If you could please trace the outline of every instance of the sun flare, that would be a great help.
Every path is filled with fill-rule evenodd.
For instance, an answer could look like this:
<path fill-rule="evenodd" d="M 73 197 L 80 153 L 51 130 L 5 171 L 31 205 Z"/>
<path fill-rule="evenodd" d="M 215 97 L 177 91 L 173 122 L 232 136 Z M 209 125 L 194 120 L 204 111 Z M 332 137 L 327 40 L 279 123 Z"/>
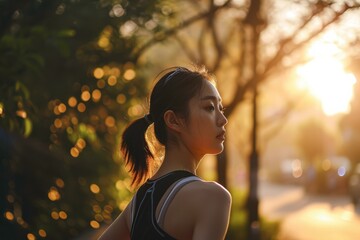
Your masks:
<path fill-rule="evenodd" d="M 336 50 L 334 45 L 326 44 L 314 44 L 309 51 L 309 55 L 314 59 L 297 69 L 298 75 L 299 75 L 298 86 L 301 89 L 306 89 L 316 98 L 320 101 L 324 113 L 329 116 L 338 114 L 339 113 L 345 113 L 349 111 L 349 104 L 353 95 L 353 86 L 356 81 L 354 75 L 345 71 L 343 63 L 335 57 L 335 52 Z"/>

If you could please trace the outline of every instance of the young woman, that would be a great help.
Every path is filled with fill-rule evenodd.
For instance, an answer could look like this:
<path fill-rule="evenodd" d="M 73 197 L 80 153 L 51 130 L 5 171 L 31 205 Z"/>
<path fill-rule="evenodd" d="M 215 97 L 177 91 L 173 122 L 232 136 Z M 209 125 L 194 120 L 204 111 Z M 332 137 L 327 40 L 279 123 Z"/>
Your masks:
<path fill-rule="evenodd" d="M 141 186 L 128 206 L 103 234 L 99 240 L 128 239 L 137 240 L 152 239 L 217 240 L 224 239 L 228 227 L 231 202 L 231 196 L 227 190 L 217 183 L 205 181 L 196 176 L 196 170 L 200 161 L 205 154 L 219 154 L 223 149 L 223 143 L 225 139 L 225 127 L 227 120 L 224 115 L 220 96 L 210 75 L 203 71 L 179 67 L 167 71 L 155 85 L 151 94 L 149 114 L 135 121 L 124 131 L 121 148 L 126 162 L 130 167 L 130 171 L 133 175 L 133 183 Z M 165 155 L 161 165 L 154 175 L 150 176 L 152 170 L 151 166 L 154 158 L 146 139 L 145 134 L 150 124 L 154 124 L 154 131 L 156 138 L 165 148 Z"/>

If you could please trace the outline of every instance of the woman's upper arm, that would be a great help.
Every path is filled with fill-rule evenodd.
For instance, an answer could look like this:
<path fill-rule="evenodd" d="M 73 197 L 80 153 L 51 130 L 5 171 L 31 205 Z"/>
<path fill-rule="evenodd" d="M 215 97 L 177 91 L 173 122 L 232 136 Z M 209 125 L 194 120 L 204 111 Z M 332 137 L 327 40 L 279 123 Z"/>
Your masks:
<path fill-rule="evenodd" d="M 199 205 L 198 214 L 196 218 L 196 223 L 194 228 L 193 239 L 196 240 L 201 240 L 205 239 L 210 240 L 224 240 L 228 228 L 229 222 L 230 213 L 231 205 L 231 196 L 229 192 L 221 186 L 215 183 L 210 183 L 213 184 L 202 193 L 201 201 L 201 205 Z"/>
<path fill-rule="evenodd" d="M 130 225 L 129 227 L 130 221 L 130 217 L 131 213 L 130 212 L 132 201 L 131 201 L 125 209 L 103 233 L 98 240 L 110 240 L 119 239 L 130 240 Z"/>

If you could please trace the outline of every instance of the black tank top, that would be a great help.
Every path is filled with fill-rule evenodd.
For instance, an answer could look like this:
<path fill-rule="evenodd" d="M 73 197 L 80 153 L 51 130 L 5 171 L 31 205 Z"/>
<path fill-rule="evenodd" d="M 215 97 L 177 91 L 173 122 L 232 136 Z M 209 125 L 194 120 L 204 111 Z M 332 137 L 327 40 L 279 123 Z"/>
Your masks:
<path fill-rule="evenodd" d="M 187 183 L 192 181 L 201 180 L 190 172 L 179 170 L 167 174 L 159 178 L 153 180 L 149 180 L 140 187 L 133 200 L 132 206 L 135 202 L 135 207 L 131 210 L 132 214 L 131 239 L 134 240 L 176 240 L 168 234 L 160 227 L 159 223 L 164 209 L 164 213 L 168 205 L 178 190 Z M 164 203 L 160 212 L 159 219 L 156 219 L 156 210 L 159 203 L 165 193 L 173 183 L 176 183 Z"/>

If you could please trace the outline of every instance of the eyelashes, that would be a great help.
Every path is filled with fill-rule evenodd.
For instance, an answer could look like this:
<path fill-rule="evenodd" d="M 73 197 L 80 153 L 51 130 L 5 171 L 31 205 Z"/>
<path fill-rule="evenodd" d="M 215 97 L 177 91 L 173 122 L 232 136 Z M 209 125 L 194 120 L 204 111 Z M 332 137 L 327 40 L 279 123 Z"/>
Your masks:
<path fill-rule="evenodd" d="M 209 105 L 211 106 L 207 106 L 206 109 L 207 110 L 211 112 L 216 110 L 214 109 L 216 109 L 214 105 Z M 223 106 L 219 106 L 219 111 L 222 113 L 224 113 L 225 109 Z"/>
<path fill-rule="evenodd" d="M 221 106 L 220 109 L 220 110 L 224 115 L 226 108 L 222 106 Z"/>

